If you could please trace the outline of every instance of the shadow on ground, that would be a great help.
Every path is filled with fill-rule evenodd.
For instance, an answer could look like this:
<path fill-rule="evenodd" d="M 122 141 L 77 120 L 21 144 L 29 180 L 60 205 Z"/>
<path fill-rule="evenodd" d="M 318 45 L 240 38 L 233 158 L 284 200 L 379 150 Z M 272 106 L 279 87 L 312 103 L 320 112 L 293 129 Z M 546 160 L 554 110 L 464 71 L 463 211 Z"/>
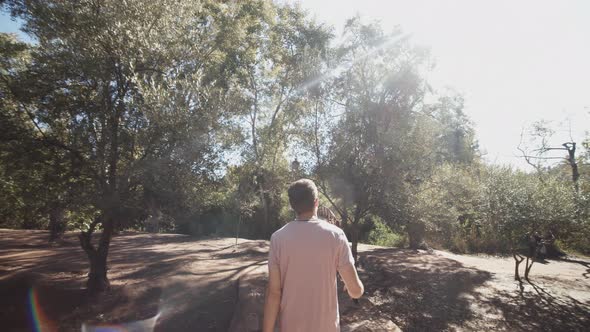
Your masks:
<path fill-rule="evenodd" d="M 475 288 L 491 278 L 491 273 L 462 266 L 459 262 L 430 254 L 416 252 L 415 250 L 391 249 L 376 249 L 362 253 L 360 276 L 365 284 L 366 292 L 365 300 L 361 300 L 360 305 L 355 305 L 344 296 L 341 300 L 343 321 L 353 321 L 370 312 L 377 313 L 399 325 L 405 331 L 439 331 L 447 329 L 451 326 L 461 326 L 461 323 L 471 319 L 473 314 L 470 308 L 469 298 L 464 295 L 473 294 Z"/>
<path fill-rule="evenodd" d="M 590 262 L 568 258 L 562 258 L 561 260 L 565 262 L 567 262 L 579 264 L 583 266 L 586 269 L 584 273 L 582 274 L 584 278 L 590 278 Z"/>
<path fill-rule="evenodd" d="M 450 331 L 459 330 L 478 331 L 482 330 L 509 331 L 586 331 L 590 323 L 590 303 L 584 303 L 567 296 L 551 294 L 548 290 L 533 282 L 519 286 L 517 282 L 507 282 L 514 287 L 509 289 L 494 287 L 500 282 L 493 273 L 466 266 L 454 260 L 425 252 L 391 248 L 368 250 L 361 254 L 359 274 L 366 287 L 366 295 L 357 306 L 341 292 L 342 320 L 348 323 L 367 317 L 390 319 L 405 331 Z"/>
<path fill-rule="evenodd" d="M 238 292 L 237 281 L 240 276 L 266 265 L 267 241 L 246 241 L 235 248 L 235 239 L 198 239 L 178 235 L 122 234 L 114 238 L 109 259 L 112 290 L 96 298 L 89 298 L 84 289 L 88 265 L 85 255 L 78 246 L 76 234 L 67 234 L 63 241 L 55 245 L 47 244 L 47 232 L 0 230 L 0 326 L 7 331 L 31 331 L 30 289 L 34 290 L 43 317 L 41 325 L 61 331 L 79 331 L 83 323 L 94 325 L 136 322 L 158 316 L 155 331 L 227 331 L 234 312 Z M 363 247 L 361 253 L 359 273 L 366 287 L 366 294 L 357 305 L 340 288 L 341 319 L 344 325 L 365 320 L 390 320 L 406 331 L 492 330 L 497 331 L 586 331 L 590 323 L 590 304 L 559 294 L 542 283 L 547 278 L 520 285 L 506 278 L 483 270 L 466 266 L 457 261 L 433 254 L 409 250 Z M 573 262 L 588 268 L 585 261 Z"/>
<path fill-rule="evenodd" d="M 505 320 L 497 325 L 504 325 L 509 331 L 587 331 L 590 326 L 590 303 L 583 303 L 571 297 L 558 296 L 553 294 L 533 281 L 522 284 L 519 291 L 497 291 L 489 297 L 478 297 L 477 300 L 499 311 Z"/>
<path fill-rule="evenodd" d="M 111 290 L 97 298 L 90 298 L 84 289 L 88 267 L 86 256 L 77 244 L 76 234 L 70 233 L 58 244 L 47 244 L 47 232 L 33 231 L 29 232 L 0 230 L 0 321 L 3 330 L 14 331 L 30 331 L 32 327 L 30 293 L 33 289 L 42 317 L 40 324 L 50 330 L 79 331 L 83 323 L 93 325 L 127 323 L 146 319 L 159 315 L 155 331 L 226 331 L 230 323 L 237 295 L 236 279 L 243 273 L 266 263 L 266 241 L 250 241 L 239 245 L 236 251 L 233 239 L 197 239 L 180 235 L 122 234 L 113 239 L 109 259 Z"/>

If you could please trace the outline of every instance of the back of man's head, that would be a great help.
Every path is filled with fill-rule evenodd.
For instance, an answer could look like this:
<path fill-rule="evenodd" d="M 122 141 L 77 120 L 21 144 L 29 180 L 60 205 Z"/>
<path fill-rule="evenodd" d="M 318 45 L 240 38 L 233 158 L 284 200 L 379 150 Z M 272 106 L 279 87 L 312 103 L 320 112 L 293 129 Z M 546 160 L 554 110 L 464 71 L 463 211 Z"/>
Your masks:
<path fill-rule="evenodd" d="M 312 211 L 315 207 L 315 204 L 318 198 L 318 191 L 316 186 L 312 180 L 306 179 L 300 179 L 300 180 L 293 182 L 288 189 L 288 193 L 290 204 L 294 211 L 298 214 L 300 214 Z"/>

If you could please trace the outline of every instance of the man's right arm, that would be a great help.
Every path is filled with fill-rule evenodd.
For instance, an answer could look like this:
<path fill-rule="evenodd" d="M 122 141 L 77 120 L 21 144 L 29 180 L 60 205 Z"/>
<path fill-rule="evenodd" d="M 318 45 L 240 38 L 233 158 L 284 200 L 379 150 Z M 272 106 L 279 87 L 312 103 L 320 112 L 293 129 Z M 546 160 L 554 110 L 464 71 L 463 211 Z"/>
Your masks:
<path fill-rule="evenodd" d="M 269 258 L 268 262 L 269 274 L 268 285 L 266 291 L 266 295 L 264 308 L 263 325 L 263 332 L 272 332 L 275 330 L 275 326 L 280 307 L 282 292 L 282 288 L 280 275 L 279 256 L 279 247 L 273 234 L 270 241 Z"/>
<path fill-rule="evenodd" d="M 351 298 L 356 299 L 360 298 L 364 292 L 364 287 L 358 276 L 356 269 L 353 265 L 345 265 L 339 272 L 345 284 L 348 293 Z"/>
<path fill-rule="evenodd" d="M 358 276 L 354 263 L 354 259 L 350 248 L 346 236 L 342 233 L 339 239 L 338 258 L 338 271 L 344 281 L 348 294 L 355 299 L 360 298 L 364 292 L 364 287 Z"/>
<path fill-rule="evenodd" d="M 266 291 L 266 296 L 264 308 L 263 325 L 263 332 L 272 332 L 274 331 L 277 318 L 280 308 L 280 304 L 282 293 L 281 286 L 280 273 L 279 269 L 277 265 L 271 265 L 269 268 L 269 278 L 268 285 Z"/>

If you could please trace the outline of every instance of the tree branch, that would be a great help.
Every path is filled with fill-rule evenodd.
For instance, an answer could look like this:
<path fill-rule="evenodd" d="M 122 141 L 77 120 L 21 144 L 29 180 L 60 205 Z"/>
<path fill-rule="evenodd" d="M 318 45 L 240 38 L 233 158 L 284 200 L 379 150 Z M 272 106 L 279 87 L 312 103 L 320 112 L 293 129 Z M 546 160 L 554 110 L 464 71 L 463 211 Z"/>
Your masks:
<path fill-rule="evenodd" d="M 554 159 L 558 159 L 567 160 L 566 158 L 562 157 L 548 157 L 532 156 L 528 156 L 528 155 L 524 157 L 528 158 L 539 159 L 547 160 Z"/>
<path fill-rule="evenodd" d="M 330 203 L 332 206 L 338 213 L 343 221 L 350 222 L 350 218 L 346 217 L 346 221 L 345 219 L 344 221 L 346 213 L 340 209 L 327 193 L 327 189 L 326 189 L 324 184 L 322 183 L 324 182 L 319 179 L 317 179 L 314 181 L 317 185 L 318 183 L 319 190 L 326 198 Z"/>
<path fill-rule="evenodd" d="M 86 159 L 81 152 L 71 147 L 70 147 L 56 139 L 52 137 L 47 136 L 39 126 L 35 120 L 34 115 L 27 110 L 26 106 L 21 104 L 25 112 L 33 123 L 35 127 L 42 137 L 42 142 L 65 150 L 71 152 L 75 156 L 81 161 L 85 163 L 88 161 Z M 93 168 L 90 168 L 95 178 L 98 178 L 98 175 Z"/>
<path fill-rule="evenodd" d="M 79 238 L 81 246 L 86 253 L 90 255 L 96 252 L 96 249 L 92 243 L 92 236 L 98 224 L 102 223 L 102 219 L 103 219 L 102 215 L 98 215 L 100 216 L 95 217 L 93 221 L 89 226 L 89 228 L 87 231 L 83 231 L 79 234 Z"/>
<path fill-rule="evenodd" d="M 528 164 L 534 168 L 538 172 L 540 172 L 540 168 L 539 165 L 537 165 L 531 162 L 530 158 L 527 154 L 525 150 L 521 147 L 524 135 L 524 127 L 521 131 L 520 140 L 519 145 L 518 143 L 517 149 L 521 152 L 522 156 Z"/>

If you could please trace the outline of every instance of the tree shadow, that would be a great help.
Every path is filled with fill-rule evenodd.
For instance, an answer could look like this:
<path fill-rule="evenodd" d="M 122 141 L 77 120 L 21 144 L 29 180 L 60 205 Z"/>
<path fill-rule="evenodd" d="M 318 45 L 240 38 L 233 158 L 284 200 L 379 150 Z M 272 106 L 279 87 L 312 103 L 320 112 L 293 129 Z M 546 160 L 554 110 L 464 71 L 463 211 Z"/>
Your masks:
<path fill-rule="evenodd" d="M 587 331 L 590 324 L 590 302 L 583 303 L 571 297 L 557 296 L 535 283 L 529 281 L 530 289 L 525 291 L 521 290 L 517 292 L 498 290 L 491 295 L 485 296 L 476 296 L 477 300 L 500 312 L 503 317 L 501 324 L 504 329 L 511 331 Z"/>
<path fill-rule="evenodd" d="M 38 300 L 45 312 L 63 331 L 79 331 L 82 323 L 111 324 L 139 321 L 160 314 L 155 331 L 226 331 L 229 326 L 237 298 L 237 280 L 242 274 L 266 264 L 267 241 L 251 241 L 240 243 L 237 248 L 227 239 L 201 241 L 187 236 L 140 234 L 122 234 L 113 239 L 109 260 L 112 289 L 98 298 L 88 298 L 84 289 L 88 265 L 84 251 L 70 244 L 76 242 L 76 234 L 66 234 L 63 245 L 47 245 L 48 232 L 10 233 L 7 239 L 0 230 L 0 272 L 7 272 L 0 275 L 0 319 L 4 330 L 30 330 L 28 291 L 34 287 L 38 292 Z M 514 331 L 537 330 L 584 330 L 590 323 L 588 305 L 569 297 L 559 296 L 535 283 L 521 284 L 521 290 L 481 292 L 481 286 L 493 277 L 489 272 L 467 267 L 456 261 L 436 255 L 401 249 L 374 249 L 361 252 L 359 274 L 366 287 L 366 293 L 357 306 L 340 289 L 341 318 L 344 324 L 371 318 L 388 318 L 407 331 L 434 331 L 460 329 L 473 330 L 472 321 L 480 322 L 487 311 L 476 310 L 473 306 L 483 306 L 500 317 L 491 321 L 492 328 Z M 32 245 L 26 249 L 17 246 L 19 241 Z M 586 262 L 569 260 L 587 267 Z"/>
<path fill-rule="evenodd" d="M 360 305 L 349 304 L 344 295 L 342 299 L 342 321 L 349 323 L 368 313 L 383 313 L 389 319 L 400 326 L 404 331 L 439 331 L 448 329 L 451 325 L 460 326 L 474 315 L 470 307 L 469 296 L 473 296 L 475 288 L 491 278 L 490 272 L 465 267 L 459 262 L 428 253 L 418 253 L 412 250 L 392 249 L 376 249 L 364 252 L 359 276 L 365 285 L 365 300 L 361 300 Z"/>
<path fill-rule="evenodd" d="M 567 258 L 561 258 L 560 261 L 561 261 L 580 264 L 586 268 L 586 271 L 581 275 L 586 278 L 590 278 L 590 262 L 586 261 L 573 259 Z"/>
<path fill-rule="evenodd" d="M 112 286 L 110 290 L 96 298 L 89 298 L 84 288 L 88 266 L 86 255 L 78 246 L 74 247 L 77 234 L 67 233 L 64 239 L 65 245 L 47 244 L 47 232 L 35 232 L 19 234 L 15 232 L 8 238 L 0 237 L 0 271 L 7 271 L 0 278 L 0 316 L 3 328 L 11 330 L 31 330 L 29 294 L 30 289 L 36 289 L 39 303 L 49 320 L 65 331 L 79 331 L 83 322 L 93 325 L 125 323 L 139 321 L 160 314 L 156 327 L 157 331 L 188 330 L 211 331 L 225 331 L 229 326 L 236 299 L 236 281 L 240 274 L 248 269 L 265 264 L 266 258 L 265 241 L 254 241 L 239 244 L 237 248 L 226 239 L 210 239 L 203 241 L 187 236 L 139 234 L 121 234 L 113 238 L 109 258 L 109 276 Z M 35 245 L 25 248 L 17 244 L 22 241 Z"/>
<path fill-rule="evenodd" d="M 383 318 L 389 319 L 406 331 L 479 330 L 495 329 L 513 331 L 586 331 L 590 325 L 590 302 L 582 302 L 571 297 L 553 293 L 538 283 L 529 281 L 515 282 L 516 290 L 496 287 L 506 287 L 510 282 L 501 281 L 510 276 L 502 276 L 498 279 L 488 272 L 464 266 L 459 262 L 432 254 L 392 248 L 393 249 L 377 249 L 363 252 L 359 274 L 366 288 L 365 295 L 358 305 L 354 305 L 344 293 L 340 293 L 341 313 L 342 321 L 346 324 L 370 318 L 374 319 Z"/>

